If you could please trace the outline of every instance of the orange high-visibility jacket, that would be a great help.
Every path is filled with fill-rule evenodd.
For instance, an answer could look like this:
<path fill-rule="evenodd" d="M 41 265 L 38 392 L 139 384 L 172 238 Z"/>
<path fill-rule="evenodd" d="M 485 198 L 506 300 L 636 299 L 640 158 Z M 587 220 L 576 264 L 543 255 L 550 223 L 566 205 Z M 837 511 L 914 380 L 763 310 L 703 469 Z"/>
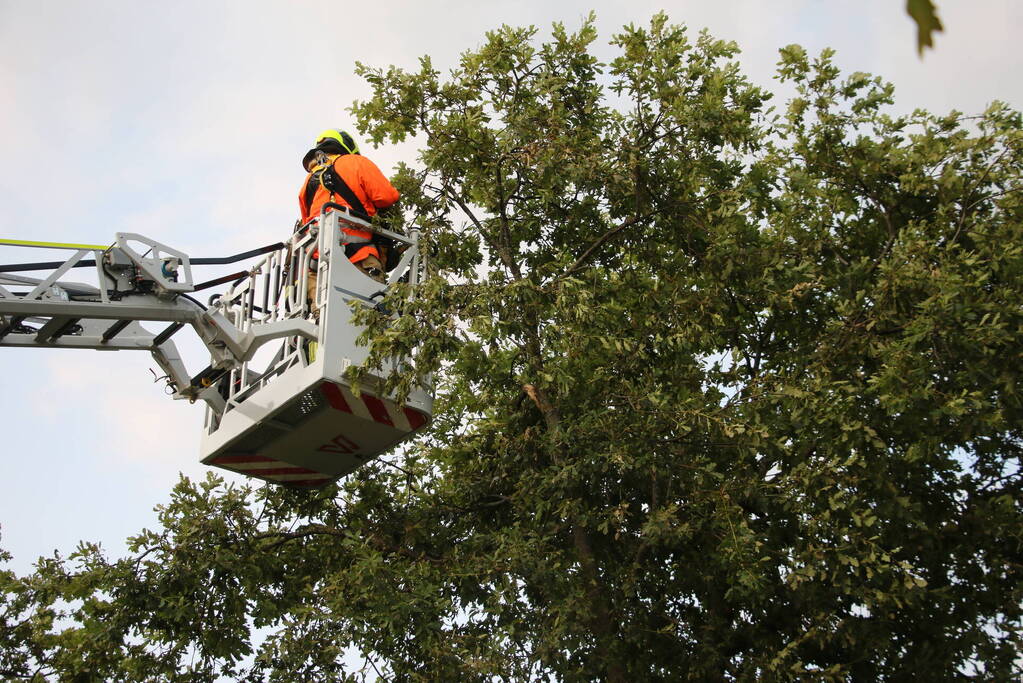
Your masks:
<path fill-rule="evenodd" d="M 367 214 L 373 216 L 379 210 L 390 206 L 398 200 L 399 194 L 372 160 L 357 154 L 346 154 L 338 157 L 332 162 L 334 170 L 345 182 L 362 204 Z M 318 215 L 323 205 L 328 202 L 334 202 L 348 207 L 348 203 L 342 196 L 332 193 L 321 184 L 317 187 L 308 206 L 306 201 L 307 187 L 314 174 L 310 173 L 303 184 L 299 194 L 301 217 L 303 223 Z M 380 256 L 376 246 L 369 245 L 360 249 L 349 259 L 353 262 L 359 262 L 369 255 Z M 359 237 L 370 238 L 372 233 L 344 227 L 345 232 Z"/>

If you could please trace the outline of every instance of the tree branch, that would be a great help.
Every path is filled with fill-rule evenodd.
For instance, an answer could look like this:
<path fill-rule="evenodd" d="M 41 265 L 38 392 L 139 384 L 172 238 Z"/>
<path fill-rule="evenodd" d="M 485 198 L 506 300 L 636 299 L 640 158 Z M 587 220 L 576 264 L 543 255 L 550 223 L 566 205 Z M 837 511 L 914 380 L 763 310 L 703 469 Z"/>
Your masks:
<path fill-rule="evenodd" d="M 656 215 L 656 212 L 652 212 L 639 216 L 635 216 L 612 228 L 606 232 L 589 246 L 568 269 L 555 278 L 554 282 L 569 276 L 583 267 L 587 260 L 602 246 L 626 229 L 647 220 Z"/>

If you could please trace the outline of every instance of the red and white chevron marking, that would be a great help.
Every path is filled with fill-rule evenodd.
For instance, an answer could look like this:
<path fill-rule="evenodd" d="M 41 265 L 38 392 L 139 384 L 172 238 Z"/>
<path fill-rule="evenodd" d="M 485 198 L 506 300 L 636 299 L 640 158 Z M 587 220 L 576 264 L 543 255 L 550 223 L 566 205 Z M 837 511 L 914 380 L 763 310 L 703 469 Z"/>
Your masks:
<path fill-rule="evenodd" d="M 336 477 L 316 471 L 282 462 L 269 457 L 252 454 L 235 454 L 220 456 L 209 463 L 247 475 L 275 483 L 302 486 L 319 486 L 333 481 Z"/>
<path fill-rule="evenodd" d="M 357 397 L 346 387 L 323 381 L 320 385 L 320 391 L 334 409 L 349 413 L 364 419 L 371 420 L 390 426 L 403 432 L 414 432 L 424 425 L 429 420 L 424 414 L 407 407 L 399 408 L 393 403 L 365 393 Z"/>
<path fill-rule="evenodd" d="M 352 414 L 363 419 L 375 421 L 406 433 L 416 431 L 428 422 L 427 416 L 408 407 L 399 408 L 393 403 L 365 393 L 357 397 L 346 387 L 323 381 L 318 388 L 332 408 Z M 336 479 L 336 476 L 297 466 L 262 455 L 233 453 L 216 458 L 209 463 L 246 475 L 279 484 L 314 487 L 324 485 Z M 340 434 L 334 439 L 318 448 L 323 453 L 356 454 L 360 447 L 345 435 Z"/>

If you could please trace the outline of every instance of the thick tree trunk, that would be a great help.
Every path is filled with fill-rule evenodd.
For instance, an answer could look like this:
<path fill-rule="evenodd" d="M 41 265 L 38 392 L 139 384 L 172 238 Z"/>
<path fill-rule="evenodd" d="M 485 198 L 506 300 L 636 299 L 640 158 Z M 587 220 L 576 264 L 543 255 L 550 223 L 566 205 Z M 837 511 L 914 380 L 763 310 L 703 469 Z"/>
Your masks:
<path fill-rule="evenodd" d="M 597 640 L 600 656 L 605 660 L 606 680 L 612 683 L 625 683 L 626 674 L 619 657 L 617 632 L 605 587 L 600 579 L 596 559 L 590 543 L 588 532 L 578 524 L 574 524 L 572 528 L 574 545 L 578 554 L 587 591 L 592 607 L 590 618 L 590 627 Z"/>

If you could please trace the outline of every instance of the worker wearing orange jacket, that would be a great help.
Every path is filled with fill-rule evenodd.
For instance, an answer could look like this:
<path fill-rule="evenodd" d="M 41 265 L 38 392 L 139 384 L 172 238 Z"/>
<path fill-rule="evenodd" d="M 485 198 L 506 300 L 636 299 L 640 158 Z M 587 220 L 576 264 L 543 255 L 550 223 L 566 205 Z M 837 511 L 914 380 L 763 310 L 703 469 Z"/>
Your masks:
<path fill-rule="evenodd" d="M 332 202 L 343 205 L 372 217 L 381 209 L 389 207 L 399 199 L 399 193 L 373 162 L 360 154 L 354 139 L 346 132 L 336 129 L 327 129 L 318 136 L 315 146 L 307 152 L 303 159 L 303 167 L 309 173 L 299 194 L 302 224 L 316 217 L 325 203 Z M 353 244 L 347 246 L 348 259 L 373 278 L 383 280 L 383 267 L 379 250 L 375 244 Z M 344 226 L 343 231 L 358 238 L 371 239 L 372 233 Z"/>

